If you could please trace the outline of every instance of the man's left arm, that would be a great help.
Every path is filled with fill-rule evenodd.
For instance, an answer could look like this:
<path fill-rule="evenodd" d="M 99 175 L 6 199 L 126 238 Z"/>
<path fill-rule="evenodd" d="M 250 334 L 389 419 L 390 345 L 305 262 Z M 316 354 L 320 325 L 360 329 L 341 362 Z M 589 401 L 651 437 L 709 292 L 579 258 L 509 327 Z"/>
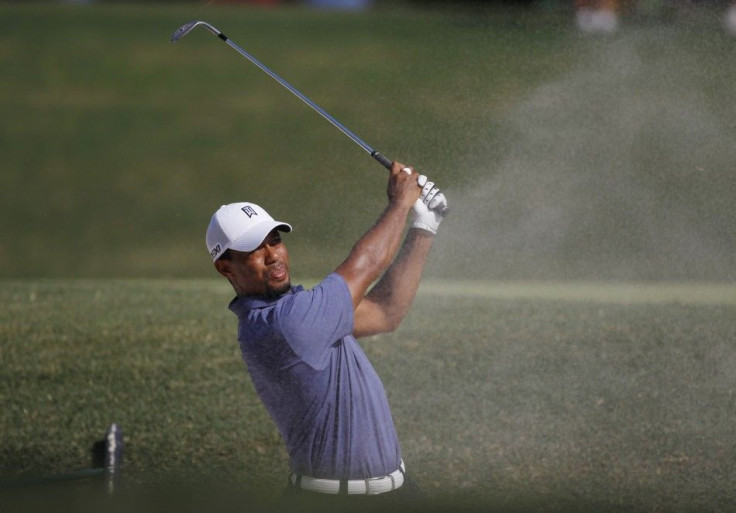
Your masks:
<path fill-rule="evenodd" d="M 445 196 L 422 174 L 417 182 L 423 187 L 422 194 L 412 209 L 412 223 L 397 257 L 378 282 L 363 299 L 355 310 L 353 335 L 359 337 L 392 331 L 397 328 L 412 305 L 437 229 L 443 217 L 440 212 L 447 207 Z"/>
<path fill-rule="evenodd" d="M 353 336 L 359 337 L 392 331 L 396 329 L 408 311 L 415 297 L 428 254 L 433 243 L 434 235 L 424 230 L 418 229 L 410 229 L 396 259 L 379 281 L 370 291 L 361 302 L 355 311 Z"/>

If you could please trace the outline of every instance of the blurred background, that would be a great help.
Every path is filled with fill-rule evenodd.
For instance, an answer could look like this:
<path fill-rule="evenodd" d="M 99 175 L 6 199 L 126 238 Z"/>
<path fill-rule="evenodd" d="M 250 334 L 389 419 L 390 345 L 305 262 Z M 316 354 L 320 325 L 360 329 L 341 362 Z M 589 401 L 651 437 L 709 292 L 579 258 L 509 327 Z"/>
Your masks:
<path fill-rule="evenodd" d="M 443 225 L 428 273 L 439 278 L 466 279 L 735 281 L 736 251 L 736 144 L 736 9 L 727 1 L 615 0 L 472 2 L 351 0 L 152 2 L 70 0 L 55 2 L 0 2 L 0 152 L 2 156 L 0 278 L 216 277 L 203 241 L 209 217 L 222 203 L 253 200 L 296 228 L 287 238 L 296 278 L 318 278 L 334 268 L 385 205 L 385 171 L 358 147 L 267 76 L 202 29 L 173 45 L 168 40 L 177 27 L 194 19 L 208 20 L 388 157 L 417 167 L 446 191 L 452 211 Z"/>

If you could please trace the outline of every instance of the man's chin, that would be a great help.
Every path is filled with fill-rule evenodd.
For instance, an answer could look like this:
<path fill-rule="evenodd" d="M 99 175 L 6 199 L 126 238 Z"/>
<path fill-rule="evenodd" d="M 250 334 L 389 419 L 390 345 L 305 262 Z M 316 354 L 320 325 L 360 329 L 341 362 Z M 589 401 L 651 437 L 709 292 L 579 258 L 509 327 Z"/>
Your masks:
<path fill-rule="evenodd" d="M 278 298 L 287 293 L 290 292 L 291 288 L 290 280 L 286 280 L 286 281 L 277 285 L 267 287 L 266 294 L 267 297 L 273 299 Z"/>

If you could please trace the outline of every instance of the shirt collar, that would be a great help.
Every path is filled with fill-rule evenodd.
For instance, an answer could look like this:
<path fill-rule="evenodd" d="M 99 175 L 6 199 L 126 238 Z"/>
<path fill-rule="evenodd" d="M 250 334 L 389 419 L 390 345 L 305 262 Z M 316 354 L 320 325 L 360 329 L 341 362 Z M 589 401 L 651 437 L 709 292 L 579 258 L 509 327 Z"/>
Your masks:
<path fill-rule="evenodd" d="M 263 295 L 241 296 L 236 297 L 229 303 L 229 309 L 239 317 L 254 309 L 264 308 L 275 304 L 286 296 L 292 294 L 303 291 L 304 290 L 302 285 L 295 285 L 297 286 L 292 286 L 289 292 L 277 298 L 271 298 Z"/>

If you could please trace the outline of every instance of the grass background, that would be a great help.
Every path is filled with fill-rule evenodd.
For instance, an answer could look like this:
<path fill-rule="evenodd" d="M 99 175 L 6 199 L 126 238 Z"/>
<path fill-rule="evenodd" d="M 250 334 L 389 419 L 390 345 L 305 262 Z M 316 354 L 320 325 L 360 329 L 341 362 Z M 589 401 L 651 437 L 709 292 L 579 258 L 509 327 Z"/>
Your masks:
<path fill-rule="evenodd" d="M 384 204 L 382 169 L 329 125 L 208 33 L 195 32 L 174 46 L 167 41 L 174 29 L 193 18 L 208 19 L 381 151 L 427 171 L 447 192 L 453 211 L 444 223 L 420 297 L 401 329 L 363 344 L 387 387 L 410 472 L 439 508 L 568 511 L 728 511 L 734 502 L 734 254 L 734 137 L 736 130 L 734 40 L 717 29 L 718 13 L 706 10 L 668 24 L 632 18 L 614 37 L 581 37 L 567 11 L 422 8 L 391 3 L 364 14 L 289 9 L 265 10 L 214 5 L 98 3 L 85 6 L 35 3 L 0 3 L 0 151 L 3 157 L 0 197 L 0 403 L 0 476 L 39 475 L 89 466 L 89 449 L 111 422 L 120 422 L 126 434 L 125 483 L 140 492 L 175 485 L 179 510 L 203 509 L 223 489 L 268 507 L 283 485 L 287 464 L 278 434 L 255 396 L 234 342 L 235 320 L 225 307 L 232 291 L 215 278 L 202 243 L 207 220 L 218 204 L 248 198 L 296 226 L 288 241 L 296 281 L 310 281 L 334 268 Z M 31 511 L 47 506 L 92 509 L 86 484 L 0 491 L 7 508 Z M 157 507 L 133 502 L 136 511 Z"/>
<path fill-rule="evenodd" d="M 734 287 L 722 287 L 705 301 L 687 302 L 690 286 L 648 287 L 661 295 L 647 298 L 636 285 L 599 286 L 595 291 L 563 284 L 557 294 L 549 283 L 525 290 L 508 283 L 489 284 L 474 296 L 429 285 L 421 291 L 413 310 L 397 333 L 367 339 L 363 345 L 385 383 L 410 472 L 439 510 L 587 511 L 728 511 L 733 502 L 735 350 Z M 55 474 L 88 467 L 91 447 L 111 422 L 119 422 L 125 433 L 124 487 L 135 492 L 132 509 L 159 507 L 158 498 L 185 511 L 202 510 L 200 501 L 245 496 L 268 510 L 281 492 L 288 466 L 281 440 L 253 390 L 234 342 L 235 317 L 223 307 L 231 293 L 226 284 L 211 280 L 33 281 L 7 281 L 2 289 L 0 395 L 3 404 L 0 476 Z M 73 483 L 49 489 L 1 487 L 4 501 L 22 512 L 53 506 L 99 505 L 88 484 Z"/>
<path fill-rule="evenodd" d="M 571 13 L 541 9 L 420 9 L 401 2 L 361 14 L 291 8 L 271 10 L 219 5 L 98 3 L 86 6 L 34 3 L 0 3 L 5 28 L 0 36 L 0 151 L 2 155 L 0 277 L 213 277 L 202 240 L 209 217 L 220 204 L 247 199 L 268 207 L 275 215 L 296 225 L 289 242 L 298 275 L 312 278 L 336 266 L 384 204 L 384 171 L 357 146 L 255 67 L 203 29 L 172 45 L 168 39 L 177 27 L 193 18 L 206 18 L 387 156 L 415 165 L 443 186 L 453 208 L 429 274 L 459 280 L 468 274 L 491 279 L 589 279 L 734 281 L 736 265 L 734 147 L 736 109 L 732 101 L 736 72 L 734 40 L 721 30 L 717 11 L 703 11 L 672 25 L 631 19 L 616 37 L 583 37 L 575 30 Z M 474 252 L 456 251 L 472 240 Z"/>

